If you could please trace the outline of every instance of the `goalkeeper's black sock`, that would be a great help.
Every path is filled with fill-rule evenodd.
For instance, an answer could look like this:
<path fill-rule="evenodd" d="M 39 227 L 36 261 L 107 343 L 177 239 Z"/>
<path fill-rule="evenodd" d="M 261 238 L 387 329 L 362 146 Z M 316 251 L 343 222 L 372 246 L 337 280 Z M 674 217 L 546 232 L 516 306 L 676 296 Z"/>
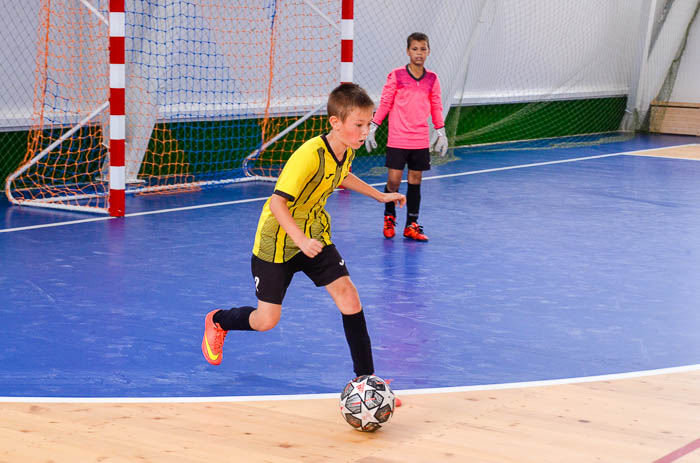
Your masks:
<path fill-rule="evenodd" d="M 223 330 L 253 330 L 249 322 L 250 314 L 256 309 L 249 306 L 244 306 L 237 308 L 233 308 L 226 310 L 220 310 L 213 315 L 213 321 L 219 324 Z"/>
<path fill-rule="evenodd" d="M 421 196 L 420 190 L 421 186 L 420 184 L 413 184 L 409 183 L 408 185 L 406 197 L 407 212 L 406 227 L 410 226 L 413 222 L 417 223 L 418 219 L 420 206 Z"/>
<path fill-rule="evenodd" d="M 390 215 L 394 217 L 396 217 L 396 212 L 395 203 L 392 201 L 385 203 L 385 208 L 384 215 Z M 390 193 L 393 192 L 389 190 L 387 186 L 385 186 L 384 191 L 386 193 Z"/>
<path fill-rule="evenodd" d="M 363 310 L 353 315 L 342 315 L 345 334 L 350 350 L 353 363 L 354 372 L 358 376 L 374 374 L 374 369 L 373 360 L 370 337 L 369 337 Z"/>

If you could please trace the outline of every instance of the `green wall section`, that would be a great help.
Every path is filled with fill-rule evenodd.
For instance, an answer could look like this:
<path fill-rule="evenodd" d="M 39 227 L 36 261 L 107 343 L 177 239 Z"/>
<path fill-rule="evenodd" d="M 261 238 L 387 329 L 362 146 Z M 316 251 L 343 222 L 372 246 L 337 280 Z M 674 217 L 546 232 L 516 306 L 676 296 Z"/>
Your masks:
<path fill-rule="evenodd" d="M 605 98 L 508 104 L 465 106 L 452 108 L 446 122 L 451 146 L 458 146 L 555 137 L 614 131 L 618 130 L 626 105 L 626 97 Z M 163 123 L 158 124 L 149 145 L 149 153 L 144 161 L 143 173 L 165 176 L 182 175 L 193 175 L 200 178 L 214 177 L 219 173 L 240 169 L 242 161 L 261 143 L 261 130 L 258 119 L 240 120 Z M 265 175 L 273 174 L 292 150 L 309 138 L 327 131 L 328 125 L 326 116 L 316 116 L 310 118 L 267 150 L 253 166 L 254 174 Z M 0 132 L 0 179 L 4 188 L 5 178 L 18 167 L 25 154 L 28 131 L 15 132 Z M 86 152 L 92 151 L 92 158 L 99 158 L 100 142 L 93 139 L 83 141 L 73 146 L 74 151 L 87 143 Z M 385 122 L 377 132 L 378 152 L 383 154 L 387 136 L 387 126 Z M 295 118 L 277 118 L 272 121 L 281 130 L 294 122 Z M 358 171 L 362 170 L 362 156 L 368 155 L 362 146 L 355 161 Z M 76 139 L 84 135 L 82 130 L 76 133 Z"/>
<path fill-rule="evenodd" d="M 4 191 L 6 178 L 15 171 L 22 161 L 24 157 L 27 147 L 27 141 L 28 131 L 19 131 L 17 132 L 0 132 L 0 190 Z"/>
<path fill-rule="evenodd" d="M 566 136 L 614 131 L 618 130 L 625 111 L 627 101 L 626 97 L 605 98 L 508 104 L 465 106 L 453 108 L 448 115 L 446 123 L 448 137 L 452 145 L 458 146 Z"/>

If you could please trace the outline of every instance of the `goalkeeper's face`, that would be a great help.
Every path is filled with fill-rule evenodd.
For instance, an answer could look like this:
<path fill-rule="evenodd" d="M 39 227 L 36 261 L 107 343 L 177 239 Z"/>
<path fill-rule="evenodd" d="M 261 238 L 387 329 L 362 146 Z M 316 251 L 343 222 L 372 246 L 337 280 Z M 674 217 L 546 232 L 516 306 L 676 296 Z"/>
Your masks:
<path fill-rule="evenodd" d="M 331 116 L 330 121 L 334 133 L 343 144 L 357 150 L 363 145 L 365 140 L 369 133 L 370 124 L 373 116 L 373 108 L 353 108 L 345 119 L 341 121 L 337 116 Z"/>
<path fill-rule="evenodd" d="M 407 54 L 409 58 L 412 65 L 420 67 L 424 66 L 425 61 L 430 53 L 430 49 L 428 43 L 425 41 L 419 41 L 413 40 L 407 50 Z"/>

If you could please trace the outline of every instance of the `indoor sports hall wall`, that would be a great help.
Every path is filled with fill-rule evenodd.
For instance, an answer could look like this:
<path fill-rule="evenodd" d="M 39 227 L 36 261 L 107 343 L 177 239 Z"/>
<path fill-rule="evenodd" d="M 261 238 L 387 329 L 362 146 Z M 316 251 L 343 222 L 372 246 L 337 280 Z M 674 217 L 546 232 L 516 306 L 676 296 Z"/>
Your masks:
<path fill-rule="evenodd" d="M 697 0 L 586 0 L 579 2 L 528 0 L 443 0 L 429 3 L 416 0 L 354 1 L 354 77 L 377 101 L 388 71 L 406 63 L 405 38 L 411 31 L 425 31 L 431 38 L 432 54 L 426 65 L 440 74 L 452 145 L 462 145 L 616 131 L 626 113 L 637 117 L 624 128 L 638 130 L 652 99 L 658 94 L 682 40 L 687 41 L 675 81 L 679 98 L 692 101 L 698 60 L 697 20 L 692 33 L 684 33 L 697 7 Z M 150 121 L 130 133 L 144 132 L 139 150 L 158 150 L 173 141 L 179 151 L 200 150 L 223 156 L 235 151 L 231 162 L 205 166 L 202 170 L 230 169 L 260 141 L 260 115 L 266 112 L 282 121 L 321 104 L 325 94 L 339 79 L 340 32 L 314 11 L 314 7 L 338 25 L 340 21 L 340 0 L 239 1 L 234 16 L 249 23 L 235 35 L 223 33 L 231 19 L 225 14 L 218 14 L 206 0 L 182 0 L 166 2 L 126 0 L 126 7 L 135 21 L 128 28 L 133 37 L 126 52 L 135 76 L 131 81 L 139 100 L 158 108 L 154 116 L 139 110 L 139 117 L 158 121 L 158 133 Z M 6 14 L 1 17 L 0 37 L 6 45 L 0 51 L 0 126 L 0 181 L 18 166 L 27 148 L 27 129 L 36 122 L 39 111 L 35 102 L 36 74 L 41 23 L 49 17 L 33 4 L 0 0 Z M 277 77 L 276 97 L 264 103 L 270 72 Z M 292 32 L 295 22 L 315 28 L 310 36 L 299 37 Z M 80 115 L 68 101 L 60 123 L 78 119 Z M 275 56 L 296 64 L 270 64 L 270 37 L 274 37 Z M 165 48 L 176 49 L 182 46 L 175 58 L 162 59 Z M 229 51 L 244 48 L 251 52 L 239 59 Z M 105 12 L 107 0 L 93 0 L 92 5 Z M 80 20 L 88 28 L 96 28 L 88 14 Z M 298 145 L 300 137 L 286 137 L 281 143 Z M 213 145 L 201 143 L 195 138 L 217 139 Z M 91 136 L 106 137 L 106 125 Z M 84 43 L 91 42 L 75 32 L 68 33 Z M 89 66 L 82 77 L 90 88 Z M 355 166 L 360 174 L 364 160 L 359 158 Z M 51 24 L 58 24 L 60 14 L 54 13 Z M 318 131 L 324 121 L 308 130 Z M 270 34 L 276 19 L 278 30 Z M 183 139 L 194 133 L 195 141 Z"/>

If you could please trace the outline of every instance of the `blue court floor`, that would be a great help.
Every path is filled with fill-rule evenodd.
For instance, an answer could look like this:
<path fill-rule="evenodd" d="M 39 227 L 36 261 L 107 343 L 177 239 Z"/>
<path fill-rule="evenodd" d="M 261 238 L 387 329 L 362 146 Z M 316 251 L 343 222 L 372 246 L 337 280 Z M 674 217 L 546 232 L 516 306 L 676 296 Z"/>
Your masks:
<path fill-rule="evenodd" d="M 700 161 L 629 155 L 634 151 L 700 142 L 694 137 L 642 136 L 600 144 L 558 140 L 458 149 L 454 160 L 425 173 L 420 220 L 431 240 L 426 243 L 382 239 L 382 205 L 360 195 L 340 190 L 329 199 L 334 241 L 344 257 L 363 302 L 374 347 L 376 375 L 392 379 L 395 389 L 432 388 L 567 378 L 700 364 Z M 249 264 L 255 229 L 263 200 L 272 192 L 272 183 L 246 183 L 187 194 L 128 198 L 126 219 L 109 219 L 77 213 L 14 207 L 0 203 L 0 397 L 164 397 L 270 395 L 338 392 L 353 375 L 340 315 L 328 295 L 299 273 L 288 291 L 280 324 L 269 333 L 231 332 L 226 339 L 222 366 L 207 365 L 200 351 L 204 315 L 214 308 L 256 304 Z M 402 225 L 406 212 L 400 209 L 398 222 Z M 381 184 L 382 176 L 366 180 Z"/>

